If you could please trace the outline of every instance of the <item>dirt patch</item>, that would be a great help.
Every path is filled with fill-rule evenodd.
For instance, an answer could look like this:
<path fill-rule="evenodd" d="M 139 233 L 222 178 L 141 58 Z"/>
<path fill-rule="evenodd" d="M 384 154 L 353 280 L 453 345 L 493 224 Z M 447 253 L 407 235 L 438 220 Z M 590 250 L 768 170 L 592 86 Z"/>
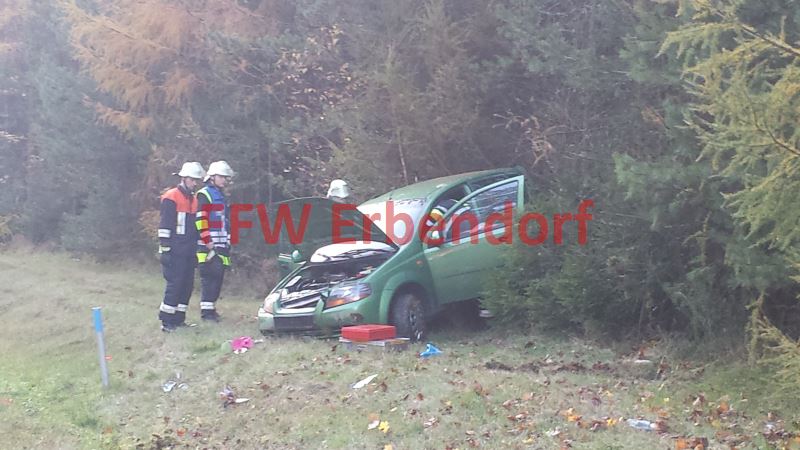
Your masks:
<path fill-rule="evenodd" d="M 493 370 L 514 371 L 515 369 L 512 367 L 503 363 L 492 360 L 486 363 L 485 366 L 486 369 Z"/>

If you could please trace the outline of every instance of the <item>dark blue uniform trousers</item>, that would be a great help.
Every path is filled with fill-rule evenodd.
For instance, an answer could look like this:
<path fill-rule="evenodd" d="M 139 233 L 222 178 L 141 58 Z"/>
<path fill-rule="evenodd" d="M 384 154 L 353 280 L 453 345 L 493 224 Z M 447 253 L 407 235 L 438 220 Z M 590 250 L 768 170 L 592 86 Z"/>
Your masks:
<path fill-rule="evenodd" d="M 186 312 L 193 289 L 194 281 L 194 271 L 197 264 L 195 252 L 184 252 L 178 253 L 173 250 L 161 255 L 162 272 L 166 282 L 166 286 L 164 294 L 164 299 L 159 312 L 159 318 L 164 324 L 175 325 L 182 324 L 185 320 Z"/>
<path fill-rule="evenodd" d="M 224 279 L 225 267 L 222 260 L 218 255 L 199 265 L 199 270 L 201 282 L 201 314 L 203 317 L 216 315 L 216 302 L 219 298 Z"/>

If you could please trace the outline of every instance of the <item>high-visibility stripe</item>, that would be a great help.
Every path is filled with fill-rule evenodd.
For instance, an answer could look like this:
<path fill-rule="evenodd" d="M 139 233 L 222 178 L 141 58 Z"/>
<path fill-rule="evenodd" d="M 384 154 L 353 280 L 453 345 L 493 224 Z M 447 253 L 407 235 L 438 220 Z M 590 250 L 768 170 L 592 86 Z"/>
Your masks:
<path fill-rule="evenodd" d="M 169 314 L 175 314 L 176 312 L 176 308 L 172 306 L 166 304 L 162 302 L 159 309 L 163 312 Z"/>
<path fill-rule="evenodd" d="M 196 252 L 198 263 L 204 263 L 206 262 L 208 257 L 208 253 L 206 252 Z M 231 261 L 230 257 L 228 256 L 221 255 L 217 254 L 216 256 L 220 258 L 223 264 L 223 265 L 228 266 L 230 265 Z"/>
<path fill-rule="evenodd" d="M 159 246 L 159 253 L 165 253 L 170 251 L 171 249 L 171 247 L 165 246 Z"/>
<path fill-rule="evenodd" d="M 180 312 L 186 312 L 188 307 L 188 305 L 184 304 L 178 304 L 176 309 Z"/>
<path fill-rule="evenodd" d="M 205 218 L 201 218 L 196 221 L 197 226 L 198 230 L 202 230 L 210 228 L 209 227 L 208 220 Z"/>
<path fill-rule="evenodd" d="M 200 302 L 200 306 L 201 310 L 214 310 L 215 308 L 215 303 L 213 302 Z"/>
<path fill-rule="evenodd" d="M 207 189 L 207 187 L 204 187 L 198 191 L 198 194 L 203 194 L 207 199 L 209 203 L 213 203 L 213 200 L 210 194 Z"/>
<path fill-rule="evenodd" d="M 176 234 L 179 235 L 185 235 L 186 233 L 186 214 L 188 213 L 182 212 L 178 212 L 177 215 Z"/>
<path fill-rule="evenodd" d="M 230 240 L 226 237 L 215 237 L 211 238 L 208 238 L 208 240 L 200 239 L 197 240 L 197 244 L 204 247 L 208 241 L 209 242 L 216 244 L 224 244 L 222 245 L 218 245 L 215 247 L 222 247 L 222 248 L 226 247 L 229 241 Z"/>
<path fill-rule="evenodd" d="M 171 236 L 171 230 L 169 229 L 165 229 L 161 228 L 159 229 L 158 230 L 158 237 L 161 238 L 170 238 Z"/>

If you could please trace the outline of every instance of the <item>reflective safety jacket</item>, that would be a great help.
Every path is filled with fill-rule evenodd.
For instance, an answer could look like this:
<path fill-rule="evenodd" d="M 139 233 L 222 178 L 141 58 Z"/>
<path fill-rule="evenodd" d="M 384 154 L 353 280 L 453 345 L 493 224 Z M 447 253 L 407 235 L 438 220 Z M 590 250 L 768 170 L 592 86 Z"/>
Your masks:
<path fill-rule="evenodd" d="M 212 242 L 214 246 L 214 251 L 221 259 L 224 265 L 230 265 L 230 245 L 229 212 L 227 201 L 222 191 L 209 183 L 197 192 L 197 210 L 195 223 L 199 235 L 197 242 L 197 257 L 199 263 L 204 263 L 208 258 L 209 251 L 206 246 L 206 242 Z M 215 205 L 212 209 L 209 205 Z"/>
<path fill-rule="evenodd" d="M 195 216 L 197 211 L 197 201 L 188 188 L 182 184 L 166 191 L 161 197 L 160 214 L 160 220 L 158 235 L 160 241 L 159 254 L 170 251 L 191 254 L 197 240 L 197 230 L 192 224 L 192 220 Z"/>

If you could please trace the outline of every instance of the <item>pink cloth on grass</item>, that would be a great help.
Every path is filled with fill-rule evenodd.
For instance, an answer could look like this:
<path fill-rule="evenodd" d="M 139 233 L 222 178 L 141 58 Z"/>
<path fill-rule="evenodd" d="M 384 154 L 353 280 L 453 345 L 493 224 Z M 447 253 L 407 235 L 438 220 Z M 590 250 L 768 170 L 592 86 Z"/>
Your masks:
<path fill-rule="evenodd" d="M 245 349 L 249 349 L 253 347 L 254 343 L 252 338 L 248 336 L 243 336 L 237 338 L 233 340 L 231 346 L 234 351 Z"/>

